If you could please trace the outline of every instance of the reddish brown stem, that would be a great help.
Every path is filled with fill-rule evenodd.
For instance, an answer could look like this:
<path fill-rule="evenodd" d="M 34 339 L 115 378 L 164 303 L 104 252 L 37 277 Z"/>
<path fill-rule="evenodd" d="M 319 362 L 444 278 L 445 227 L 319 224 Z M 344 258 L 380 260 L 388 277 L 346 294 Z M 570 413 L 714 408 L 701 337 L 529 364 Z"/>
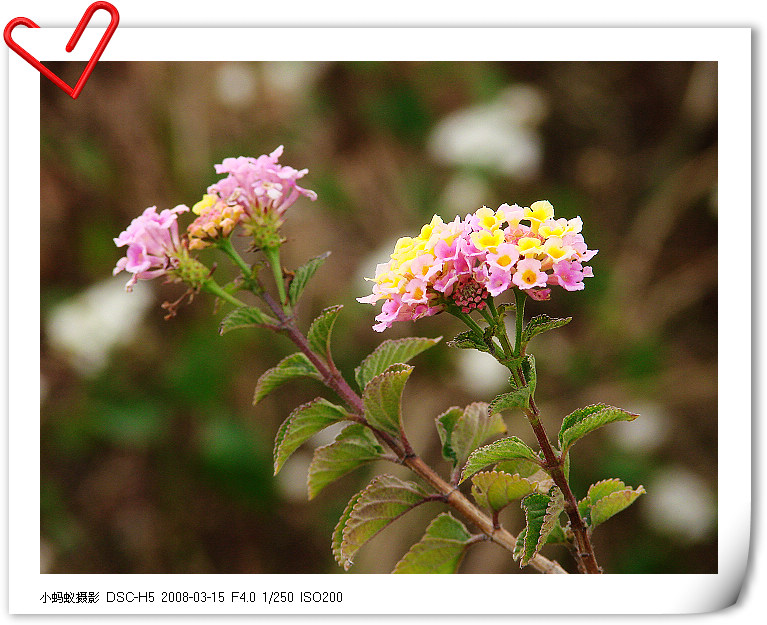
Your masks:
<path fill-rule="evenodd" d="M 384 443 L 394 452 L 401 462 L 419 476 L 440 494 L 446 503 L 477 527 L 488 539 L 513 553 L 516 546 L 516 537 L 502 527 L 496 527 L 494 521 L 475 506 L 454 486 L 444 480 L 411 449 L 405 438 L 402 444 L 389 434 L 371 428 Z M 324 383 L 341 397 L 354 414 L 355 420 L 367 424 L 364 415 L 364 405 L 362 399 L 349 385 L 332 362 L 326 362 L 313 351 L 306 338 L 296 326 L 292 318 L 287 316 L 280 305 L 265 291 L 261 296 L 281 323 L 281 328 L 294 343 L 309 359 L 323 378 Z M 554 574 L 568 573 L 557 563 L 538 554 L 528 563 L 541 573 Z"/>

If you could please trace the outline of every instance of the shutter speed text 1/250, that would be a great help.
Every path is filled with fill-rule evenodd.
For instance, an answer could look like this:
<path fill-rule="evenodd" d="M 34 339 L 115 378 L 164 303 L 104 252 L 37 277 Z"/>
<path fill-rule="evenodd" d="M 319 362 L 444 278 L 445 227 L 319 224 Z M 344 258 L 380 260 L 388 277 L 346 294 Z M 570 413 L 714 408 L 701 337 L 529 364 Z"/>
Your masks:
<path fill-rule="evenodd" d="M 159 594 L 161 603 L 224 603 L 228 599 L 233 603 L 253 603 L 261 601 L 270 605 L 280 603 L 294 603 L 297 597 L 299 603 L 342 603 L 342 591 L 301 591 L 297 593 L 290 591 L 231 591 L 228 597 L 226 591 L 215 591 L 211 592 L 199 591 L 163 591 Z M 126 603 L 155 603 L 155 592 L 110 592 L 105 593 L 107 602 Z"/>

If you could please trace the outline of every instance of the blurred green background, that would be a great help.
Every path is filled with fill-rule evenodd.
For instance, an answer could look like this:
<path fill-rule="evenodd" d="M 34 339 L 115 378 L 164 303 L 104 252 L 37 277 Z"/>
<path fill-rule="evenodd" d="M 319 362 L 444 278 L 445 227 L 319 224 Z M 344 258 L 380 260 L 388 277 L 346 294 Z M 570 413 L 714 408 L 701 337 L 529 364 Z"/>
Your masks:
<path fill-rule="evenodd" d="M 446 219 L 487 206 L 550 199 L 558 217 L 582 216 L 595 274 L 583 292 L 555 292 L 550 302 L 528 302 L 528 313 L 575 317 L 571 324 L 530 343 L 538 364 L 538 401 L 551 437 L 565 413 L 599 400 L 642 414 L 635 422 L 612 425 L 581 441 L 573 452 L 573 488 L 579 498 L 591 482 L 614 476 L 649 493 L 594 533 L 596 556 L 609 573 L 709 573 L 717 571 L 717 68 L 715 63 L 191 63 L 101 62 L 78 101 L 71 99 L 45 79 L 41 83 L 41 571 L 59 573 L 341 573 L 330 553 L 330 534 L 347 500 L 375 473 L 408 474 L 386 462 L 356 471 L 307 503 L 305 477 L 313 446 L 330 442 L 329 433 L 300 449 L 276 478 L 272 476 L 271 444 L 278 427 L 296 405 L 329 392 L 313 381 L 289 383 L 255 407 L 250 402 L 257 376 L 293 350 L 287 340 L 256 330 L 217 335 L 220 312 L 202 295 L 167 322 L 159 305 L 182 295 L 182 286 L 143 282 L 129 295 L 122 290 L 128 275 L 110 276 L 121 254 L 112 241 L 146 206 L 192 205 L 217 178 L 212 166 L 228 156 L 257 156 L 285 144 L 281 163 L 310 170 L 301 184 L 318 192 L 318 201 L 301 200 L 289 210 L 283 261 L 289 269 L 328 249 L 333 253 L 309 286 L 299 313 L 305 327 L 324 306 L 345 304 L 334 333 L 337 362 L 347 375 L 383 337 L 453 335 L 461 330 L 455 319 L 440 315 L 415 323 L 396 324 L 382 336 L 370 330 L 377 309 L 355 301 L 397 237 L 417 232 L 436 212 Z M 404 398 L 406 426 L 415 448 L 445 474 L 432 419 L 450 406 L 490 400 L 505 387 L 506 374 L 483 355 L 448 349 L 444 343 L 418 357 Z M 442 507 L 428 503 L 387 529 L 361 550 L 352 572 L 388 572 Z M 518 566 L 498 546 L 480 545 L 468 554 L 461 572 L 518 573 Z M 74 85 L 81 65 L 56 62 L 53 71 Z M 521 416 L 508 416 L 509 431 L 533 442 Z M 517 510 L 506 510 L 504 520 L 514 534 L 523 523 Z M 569 555 L 547 546 L 543 553 L 573 570 Z M 223 261 L 215 274 L 225 280 L 230 268 Z"/>

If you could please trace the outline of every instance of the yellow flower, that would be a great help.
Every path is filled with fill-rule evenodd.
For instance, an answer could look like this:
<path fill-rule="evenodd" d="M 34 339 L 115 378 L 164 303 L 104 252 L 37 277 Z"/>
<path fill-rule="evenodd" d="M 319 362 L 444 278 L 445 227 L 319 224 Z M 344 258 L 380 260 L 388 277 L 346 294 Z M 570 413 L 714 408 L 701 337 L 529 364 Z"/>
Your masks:
<path fill-rule="evenodd" d="M 503 232 L 500 228 L 494 231 L 482 230 L 478 232 L 471 233 L 471 241 L 477 249 L 485 251 L 495 252 L 498 245 L 499 245 L 505 241 L 505 237 Z"/>
<path fill-rule="evenodd" d="M 548 219 L 554 218 L 554 209 L 550 202 L 543 200 L 532 203 L 530 207 L 525 209 L 524 217 L 531 221 L 531 227 L 532 231 L 537 233 L 539 225 Z"/>
<path fill-rule="evenodd" d="M 541 245 L 541 241 L 536 237 L 521 237 L 517 243 L 520 254 L 526 257 L 534 256 L 544 251 Z"/>
<path fill-rule="evenodd" d="M 192 211 L 197 215 L 201 215 L 215 205 L 219 198 L 215 195 L 207 194 L 192 207 Z"/>

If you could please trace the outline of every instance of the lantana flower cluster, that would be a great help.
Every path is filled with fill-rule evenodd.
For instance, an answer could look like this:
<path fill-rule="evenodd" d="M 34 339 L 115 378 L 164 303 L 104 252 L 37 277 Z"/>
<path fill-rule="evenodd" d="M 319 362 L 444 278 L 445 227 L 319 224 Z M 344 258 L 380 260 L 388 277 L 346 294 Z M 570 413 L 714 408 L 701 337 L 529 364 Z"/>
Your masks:
<path fill-rule="evenodd" d="M 127 255 L 119 260 L 114 270 L 114 275 L 124 270 L 133 274 L 125 288 L 130 291 L 137 280 L 148 280 L 165 275 L 197 285 L 211 272 L 190 255 L 190 251 L 204 248 L 213 244 L 216 239 L 228 237 L 240 223 L 253 238 L 256 247 L 278 246 L 282 241 L 278 233 L 285 212 L 301 195 L 313 200 L 318 197 L 314 191 L 300 187 L 296 181 L 308 173 L 307 169 L 298 170 L 277 163 L 284 150 L 282 145 L 270 154 L 256 158 L 248 157 L 227 158 L 215 166 L 216 173 L 228 175 L 209 187 L 202 199 L 193 206 L 192 212 L 199 216 L 188 226 L 186 233 L 179 235 L 177 216 L 191 209 L 184 204 L 158 213 L 156 207 L 149 207 L 138 217 L 114 240 L 117 247 L 128 245 Z"/>
<path fill-rule="evenodd" d="M 178 268 L 184 257 L 188 256 L 179 236 L 177 219 L 179 214 L 190 210 L 186 205 L 179 205 L 172 209 L 164 209 L 158 215 L 156 206 L 148 207 L 140 216 L 133 219 L 130 225 L 114 241 L 117 247 L 127 246 L 126 256 L 120 259 L 113 271 L 114 276 L 123 270 L 133 274 L 125 287 L 129 292 L 138 280 L 149 280 L 166 274 Z"/>
<path fill-rule="evenodd" d="M 297 180 L 308 174 L 308 169 L 297 170 L 292 167 L 278 164 L 278 160 L 284 151 L 281 145 L 269 155 L 262 155 L 257 158 L 249 157 L 227 158 L 215 166 L 216 173 L 229 175 L 207 188 L 207 194 L 195 206 L 193 210 L 199 216 L 188 230 L 192 249 L 205 247 L 211 244 L 211 240 L 221 236 L 227 236 L 238 223 L 242 223 L 248 233 L 256 238 L 256 245 L 260 248 L 279 244 L 277 230 L 283 222 L 285 212 L 301 195 L 316 201 L 316 192 L 297 185 Z"/>
<path fill-rule="evenodd" d="M 484 206 L 462 220 L 458 217 L 447 224 L 436 214 L 416 238 L 404 237 L 397 241 L 390 261 L 377 266 L 371 295 L 357 299 L 361 302 L 374 304 L 383 298 L 382 312 L 376 317 L 375 330 L 381 332 L 397 321 L 415 320 L 441 312 L 448 306 L 455 306 L 464 313 L 485 309 L 488 298 L 497 296 L 512 288 L 518 288 L 535 299 L 544 300 L 550 298 L 550 286 L 559 286 L 569 291 L 584 289 L 584 278 L 593 276 L 592 268 L 585 265 L 598 251 L 588 249 L 581 233 L 582 223 L 581 217 L 556 219 L 550 202 L 543 200 L 526 207 L 504 204 L 494 211 Z"/>

